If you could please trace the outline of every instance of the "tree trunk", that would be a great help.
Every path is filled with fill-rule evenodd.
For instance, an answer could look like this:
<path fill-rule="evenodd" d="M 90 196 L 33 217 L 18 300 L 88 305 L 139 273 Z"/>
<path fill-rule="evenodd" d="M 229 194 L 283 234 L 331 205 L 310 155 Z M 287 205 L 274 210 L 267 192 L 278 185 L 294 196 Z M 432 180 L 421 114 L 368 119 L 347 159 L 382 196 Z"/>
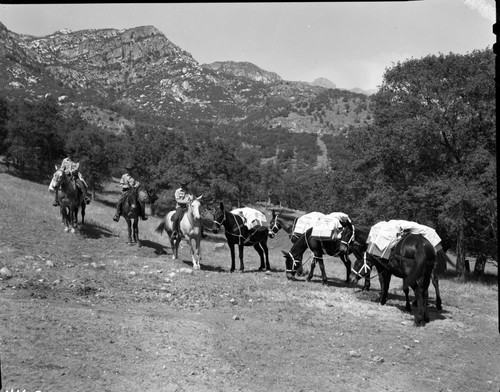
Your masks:
<path fill-rule="evenodd" d="M 463 227 L 460 227 L 458 231 L 457 237 L 456 254 L 457 252 L 456 267 L 456 271 L 458 272 L 460 276 L 464 276 L 465 272 L 465 250 L 463 247 Z"/>
<path fill-rule="evenodd" d="M 474 268 L 474 274 L 481 276 L 485 275 L 484 274 L 486 262 L 486 256 L 483 254 L 479 254 L 476 260 Z"/>

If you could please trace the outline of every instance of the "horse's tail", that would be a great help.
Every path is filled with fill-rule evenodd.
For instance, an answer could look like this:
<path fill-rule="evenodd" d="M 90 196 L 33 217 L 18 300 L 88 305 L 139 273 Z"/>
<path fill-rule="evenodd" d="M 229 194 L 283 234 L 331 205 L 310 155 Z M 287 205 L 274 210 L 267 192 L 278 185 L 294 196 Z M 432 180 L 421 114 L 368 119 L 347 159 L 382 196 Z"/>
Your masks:
<path fill-rule="evenodd" d="M 164 232 L 162 231 L 166 231 L 165 227 L 166 225 L 165 219 L 162 219 L 161 223 L 158 226 L 155 231 L 157 233 L 161 235 Z"/>

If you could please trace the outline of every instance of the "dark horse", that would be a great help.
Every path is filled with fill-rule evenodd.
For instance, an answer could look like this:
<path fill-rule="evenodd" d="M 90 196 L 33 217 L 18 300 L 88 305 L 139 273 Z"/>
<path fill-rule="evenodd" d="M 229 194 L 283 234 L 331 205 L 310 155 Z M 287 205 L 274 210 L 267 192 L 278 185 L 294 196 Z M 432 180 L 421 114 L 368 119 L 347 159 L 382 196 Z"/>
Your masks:
<path fill-rule="evenodd" d="M 235 245 L 238 244 L 240 264 L 240 271 L 244 271 L 243 252 L 245 246 L 253 246 L 259 255 L 261 263 L 259 271 L 265 270 L 270 270 L 269 255 L 267 244 L 268 235 L 268 231 L 267 227 L 259 226 L 250 229 L 245 225 L 243 217 L 225 210 L 222 201 L 219 208 L 213 212 L 215 226 L 212 233 L 217 234 L 222 225 L 225 230 L 225 234 L 231 254 L 231 266 L 230 273 L 234 272 L 235 268 Z"/>
<path fill-rule="evenodd" d="M 316 262 L 318 262 L 322 273 L 322 283 L 327 284 L 327 277 L 325 271 L 323 260 L 323 256 L 324 252 L 331 256 L 339 256 L 344 264 L 347 272 L 346 283 L 349 283 L 349 279 L 351 271 L 351 262 L 345 253 L 340 252 L 340 240 L 324 240 L 312 235 L 313 228 L 309 228 L 304 234 L 300 236 L 294 244 L 289 252 L 283 251 L 282 252 L 285 258 L 286 272 L 287 279 L 292 279 L 302 266 L 302 258 L 304 253 L 308 249 L 314 254 L 309 274 L 306 281 L 311 281 L 315 267 Z"/>
<path fill-rule="evenodd" d="M 128 230 L 128 244 L 132 245 L 136 243 L 140 246 L 139 236 L 139 232 L 138 223 L 141 215 L 139 202 L 138 195 L 138 188 L 134 187 L 130 187 L 126 194 L 124 199 L 122 203 L 122 207 L 121 214 L 125 219 L 127 224 Z"/>
<path fill-rule="evenodd" d="M 78 212 L 81 207 L 81 223 L 84 224 L 85 210 L 86 204 L 85 204 L 82 190 L 77 186 L 76 182 L 72 176 L 67 174 L 57 166 L 55 166 L 56 170 L 49 186 L 49 191 L 54 193 L 57 188 L 58 190 L 58 197 L 62 219 L 66 232 L 70 231 L 74 233 L 77 226 Z"/>
<path fill-rule="evenodd" d="M 385 284 L 383 290 L 381 303 L 385 303 L 387 296 L 390 279 L 393 274 L 403 280 L 403 289 L 405 293 L 406 301 L 406 311 L 410 312 L 411 308 L 409 300 L 409 287 L 411 287 L 415 293 L 417 305 L 417 312 L 415 315 L 415 325 L 423 325 L 429 321 L 428 306 L 428 289 L 431 279 L 432 272 L 437 262 L 436 249 L 426 238 L 418 234 L 409 234 L 403 236 L 395 245 L 389 260 L 375 256 L 365 251 L 362 256 L 356 260 L 351 276 L 353 282 L 357 282 L 360 278 L 365 276 L 371 269 L 375 265 L 380 272 L 379 275 L 384 274 Z"/>
<path fill-rule="evenodd" d="M 368 246 L 367 242 L 371 227 L 366 225 L 354 225 L 346 228 L 343 232 L 341 238 L 342 243 L 340 247 L 341 251 L 346 252 L 353 253 L 357 259 L 360 259 Z M 380 270 L 376 263 L 374 268 L 377 268 L 381 291 L 380 302 L 383 306 L 386 303 L 390 280 L 390 275 L 384 267 Z M 436 296 L 436 308 L 441 311 L 442 308 L 442 303 L 440 295 L 439 284 L 436 268 L 433 268 L 431 276 L 431 280 L 435 290 Z M 362 290 L 370 290 L 370 270 L 365 275 L 365 283 Z M 439 250 L 436 255 L 439 257 L 446 257 L 443 250 Z M 415 298 L 414 307 L 418 304 Z M 406 298 L 407 304 L 409 303 L 408 295 Z"/>

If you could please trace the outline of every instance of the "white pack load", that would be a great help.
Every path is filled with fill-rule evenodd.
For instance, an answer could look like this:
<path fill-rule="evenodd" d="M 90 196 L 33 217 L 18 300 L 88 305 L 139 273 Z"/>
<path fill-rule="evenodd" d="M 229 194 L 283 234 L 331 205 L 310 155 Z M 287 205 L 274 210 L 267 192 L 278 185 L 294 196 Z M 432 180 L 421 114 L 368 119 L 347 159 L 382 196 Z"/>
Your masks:
<path fill-rule="evenodd" d="M 391 250 L 404 234 L 408 233 L 413 234 L 419 234 L 425 237 L 437 250 L 442 249 L 440 237 L 437 234 L 435 230 L 430 227 L 410 221 L 402 220 L 392 220 L 388 221 L 383 221 L 379 222 L 372 227 L 369 233 L 367 241 L 367 252 L 373 255 L 387 259 L 389 258 Z"/>
<path fill-rule="evenodd" d="M 318 237 L 322 240 L 329 240 L 340 239 L 343 227 L 342 223 L 351 223 L 350 219 L 346 213 L 340 212 L 333 212 L 321 218 L 313 227 L 311 235 L 315 237 Z"/>
<path fill-rule="evenodd" d="M 293 235 L 298 237 L 305 233 L 307 230 L 317 224 L 318 221 L 326 215 L 320 212 L 310 212 L 300 217 L 296 220 L 295 225 L 293 229 Z"/>
<path fill-rule="evenodd" d="M 241 208 L 233 209 L 231 212 L 234 214 L 242 216 L 244 219 L 244 224 L 250 229 L 256 226 L 264 226 L 264 223 L 267 223 L 267 219 L 265 215 L 261 212 L 255 209 L 248 207 L 243 207 Z"/>

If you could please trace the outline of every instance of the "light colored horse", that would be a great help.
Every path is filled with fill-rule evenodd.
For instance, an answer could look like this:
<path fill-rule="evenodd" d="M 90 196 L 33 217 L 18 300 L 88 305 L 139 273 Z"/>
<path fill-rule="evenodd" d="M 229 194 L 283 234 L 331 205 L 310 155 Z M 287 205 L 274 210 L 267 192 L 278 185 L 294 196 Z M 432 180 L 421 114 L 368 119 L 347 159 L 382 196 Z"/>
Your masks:
<path fill-rule="evenodd" d="M 202 195 L 188 203 L 188 208 L 180 221 L 179 228 L 180 235 L 176 239 L 172 239 L 173 227 L 172 217 L 175 212 L 175 210 L 168 212 L 159 225 L 155 232 L 161 235 L 163 231 L 166 231 L 169 237 L 174 260 L 178 258 L 178 250 L 179 244 L 182 238 L 186 239 L 190 246 L 193 265 L 193 269 L 200 269 L 201 254 L 200 247 L 202 231 L 200 210 L 200 200 Z"/>
<path fill-rule="evenodd" d="M 63 224 L 65 225 L 65 232 L 71 231 L 74 234 L 77 226 L 77 220 L 78 212 L 81 206 L 82 225 L 84 223 L 85 209 L 86 205 L 84 201 L 83 192 L 78 187 L 75 181 L 72 179 L 62 170 L 56 165 L 55 167 L 56 171 L 54 174 L 49 186 L 49 192 L 54 193 L 58 188 L 58 197 Z"/>

